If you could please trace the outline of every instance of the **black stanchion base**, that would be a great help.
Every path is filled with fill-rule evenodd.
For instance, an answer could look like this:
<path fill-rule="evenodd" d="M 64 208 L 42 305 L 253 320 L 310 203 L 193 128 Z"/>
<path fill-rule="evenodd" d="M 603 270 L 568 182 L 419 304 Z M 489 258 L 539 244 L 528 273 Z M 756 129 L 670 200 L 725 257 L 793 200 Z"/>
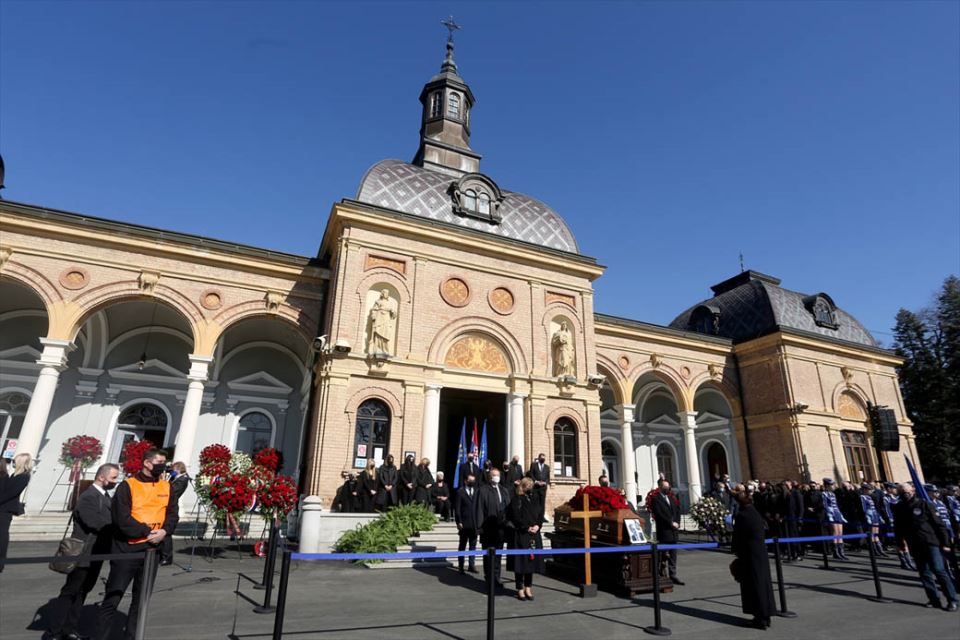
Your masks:
<path fill-rule="evenodd" d="M 266 585 L 258 583 L 253 585 L 253 589 L 258 590 L 262 590 L 266 589 Z"/>
<path fill-rule="evenodd" d="M 253 612 L 259 614 L 268 614 L 276 612 L 276 607 L 272 606 L 258 606 L 253 609 Z"/>
<path fill-rule="evenodd" d="M 797 618 L 797 613 L 790 611 L 779 611 L 774 614 L 778 617 L 787 618 Z"/>
<path fill-rule="evenodd" d="M 872 597 L 867 597 L 867 600 L 877 603 L 890 603 L 894 601 L 888 598 L 882 597 L 870 596 Z"/>
<path fill-rule="evenodd" d="M 649 626 L 643 628 L 643 631 L 649 634 L 659 636 L 668 636 L 672 633 L 670 629 L 665 627 L 657 627 Z"/>
<path fill-rule="evenodd" d="M 582 584 L 578 586 L 580 590 L 579 596 L 583 598 L 590 598 L 597 597 L 598 593 L 598 588 L 596 584 Z"/>

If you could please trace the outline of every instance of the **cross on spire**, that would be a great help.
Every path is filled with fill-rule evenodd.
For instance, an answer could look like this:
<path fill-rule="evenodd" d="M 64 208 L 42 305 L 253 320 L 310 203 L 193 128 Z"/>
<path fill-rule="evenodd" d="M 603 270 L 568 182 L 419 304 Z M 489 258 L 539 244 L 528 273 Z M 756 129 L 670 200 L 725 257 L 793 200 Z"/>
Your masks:
<path fill-rule="evenodd" d="M 453 43 L 453 32 L 462 28 L 454 20 L 453 16 L 451 14 L 449 17 L 441 21 L 441 24 L 447 28 L 449 32 L 448 38 L 448 42 Z"/>

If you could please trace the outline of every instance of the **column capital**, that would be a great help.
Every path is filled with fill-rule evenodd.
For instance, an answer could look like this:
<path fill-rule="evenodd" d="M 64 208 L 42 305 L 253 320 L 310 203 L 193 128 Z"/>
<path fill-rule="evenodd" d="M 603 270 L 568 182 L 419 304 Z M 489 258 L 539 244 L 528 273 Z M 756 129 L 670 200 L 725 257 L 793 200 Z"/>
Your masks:
<path fill-rule="evenodd" d="M 438 392 L 443 389 L 443 385 L 436 383 L 427 383 L 423 386 L 425 387 L 425 391 L 429 393 L 434 391 Z"/>
<path fill-rule="evenodd" d="M 40 343 L 43 348 L 41 355 L 37 362 L 40 366 L 56 368 L 59 371 L 67 367 L 67 356 L 76 349 L 76 345 L 70 341 L 43 337 L 39 339 Z"/>
<path fill-rule="evenodd" d="M 682 411 L 677 414 L 683 426 L 687 429 L 693 430 L 697 427 L 696 418 L 699 412 L 693 411 Z"/>
<path fill-rule="evenodd" d="M 616 405 L 615 407 L 620 417 L 622 422 L 627 423 L 633 423 L 635 408 L 631 405 L 622 404 L 620 405 Z"/>
<path fill-rule="evenodd" d="M 213 360 L 213 356 L 202 356 L 194 354 L 190 354 L 188 358 L 191 366 L 187 377 L 191 381 L 207 382 L 209 373 L 209 367 Z"/>
<path fill-rule="evenodd" d="M 509 397 L 511 401 L 521 401 L 527 398 L 530 394 L 523 392 L 510 392 Z"/>

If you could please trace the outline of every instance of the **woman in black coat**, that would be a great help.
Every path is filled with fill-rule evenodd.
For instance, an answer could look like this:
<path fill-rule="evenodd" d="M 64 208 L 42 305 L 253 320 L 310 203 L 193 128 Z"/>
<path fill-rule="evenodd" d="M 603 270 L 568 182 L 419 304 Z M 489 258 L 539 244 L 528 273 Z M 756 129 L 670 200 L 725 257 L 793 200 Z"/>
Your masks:
<path fill-rule="evenodd" d="M 377 472 L 377 487 L 376 506 L 378 511 L 384 511 L 398 505 L 398 493 L 397 489 L 398 479 L 398 470 L 394 463 L 394 455 L 388 454 L 385 461 L 380 467 Z"/>
<path fill-rule="evenodd" d="M 369 459 L 365 468 L 361 473 L 358 482 L 359 512 L 366 513 L 372 513 L 374 510 L 374 505 L 377 488 L 376 463 L 373 459 Z"/>
<path fill-rule="evenodd" d="M 516 487 L 516 493 L 510 505 L 509 518 L 514 530 L 514 549 L 543 549 L 543 544 L 540 529 L 543 522 L 543 512 L 540 502 L 533 494 L 534 481 L 528 477 L 524 477 Z M 513 560 L 512 567 L 515 573 L 518 600 L 534 600 L 532 589 L 532 581 L 533 573 L 543 572 L 543 555 L 516 555 L 508 557 Z"/>
<path fill-rule="evenodd" d="M 420 464 L 417 468 L 417 476 L 416 489 L 414 501 L 419 503 L 428 508 L 430 507 L 431 501 L 431 490 L 435 482 L 434 477 L 429 467 L 430 462 L 427 458 L 423 458 Z"/>
<path fill-rule="evenodd" d="M 9 543 L 9 531 L 13 517 L 23 515 L 24 511 L 21 495 L 26 488 L 30 480 L 33 463 L 30 454 L 23 453 L 15 456 L 13 460 L 13 472 L 8 474 L 8 466 L 6 460 L 0 460 L 0 572 L 2 572 L 7 554 Z"/>
<path fill-rule="evenodd" d="M 413 502 L 416 493 L 417 477 L 418 468 L 413 455 L 407 454 L 399 471 L 399 500 L 401 505 L 405 505 Z"/>
<path fill-rule="evenodd" d="M 751 496 L 745 491 L 740 491 L 735 494 L 739 507 L 734 523 L 731 548 L 737 557 L 735 575 L 740 585 L 743 612 L 753 615 L 751 625 L 760 629 L 765 629 L 770 626 L 770 619 L 775 610 L 775 606 L 767 550 L 764 542 L 766 531 L 764 519 L 753 505 Z"/>

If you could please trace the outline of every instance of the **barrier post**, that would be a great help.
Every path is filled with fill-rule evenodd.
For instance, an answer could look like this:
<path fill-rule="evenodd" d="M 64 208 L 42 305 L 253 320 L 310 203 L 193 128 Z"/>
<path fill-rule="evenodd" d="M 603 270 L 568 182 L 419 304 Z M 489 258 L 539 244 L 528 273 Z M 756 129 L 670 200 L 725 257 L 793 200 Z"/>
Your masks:
<path fill-rule="evenodd" d="M 277 539 L 279 529 L 274 519 L 271 523 L 268 536 L 268 543 L 267 554 L 265 558 L 265 563 L 262 580 L 260 584 L 255 584 L 253 588 L 257 590 L 262 590 L 267 588 L 268 577 L 270 579 L 275 567 L 275 559 Z"/>
<path fill-rule="evenodd" d="M 157 572 L 158 564 L 158 548 L 151 546 L 146 550 L 143 562 L 141 582 L 141 590 L 138 605 L 138 615 L 135 636 L 136 640 L 144 640 L 150 599 L 152 595 L 153 587 Z"/>
<path fill-rule="evenodd" d="M 282 640 L 285 609 L 287 594 L 289 577 L 291 558 L 291 551 L 284 549 L 281 565 L 280 583 L 279 587 L 272 638 L 275 640 Z"/>
<path fill-rule="evenodd" d="M 821 568 L 825 570 L 832 570 L 834 569 L 830 566 L 827 551 L 827 540 L 821 540 L 820 542 L 821 546 L 823 566 Z"/>
<path fill-rule="evenodd" d="M 889 603 L 893 601 L 883 596 L 881 583 L 879 577 L 875 546 L 868 533 L 868 545 L 871 568 L 876 594 L 874 597 L 868 597 L 868 600 L 879 603 Z"/>
<path fill-rule="evenodd" d="M 649 626 L 642 628 L 646 633 L 659 636 L 667 636 L 671 634 L 671 629 L 662 626 L 661 621 L 660 582 L 660 561 L 658 548 L 658 544 L 654 542 L 651 545 L 653 586 L 654 602 L 654 615 L 655 617 L 654 626 Z"/>
<path fill-rule="evenodd" d="M 496 555 L 496 549 L 490 546 L 487 550 L 487 573 L 486 577 L 487 581 L 487 640 L 495 640 L 494 628 L 495 616 L 495 589 L 496 585 L 495 576 L 495 562 L 499 561 Z"/>
<path fill-rule="evenodd" d="M 780 537 L 773 538 L 775 553 L 775 565 L 778 584 L 778 592 L 780 604 L 780 609 L 777 615 L 784 618 L 796 618 L 797 614 L 787 609 L 785 587 L 783 574 L 782 559 L 780 549 Z"/>

